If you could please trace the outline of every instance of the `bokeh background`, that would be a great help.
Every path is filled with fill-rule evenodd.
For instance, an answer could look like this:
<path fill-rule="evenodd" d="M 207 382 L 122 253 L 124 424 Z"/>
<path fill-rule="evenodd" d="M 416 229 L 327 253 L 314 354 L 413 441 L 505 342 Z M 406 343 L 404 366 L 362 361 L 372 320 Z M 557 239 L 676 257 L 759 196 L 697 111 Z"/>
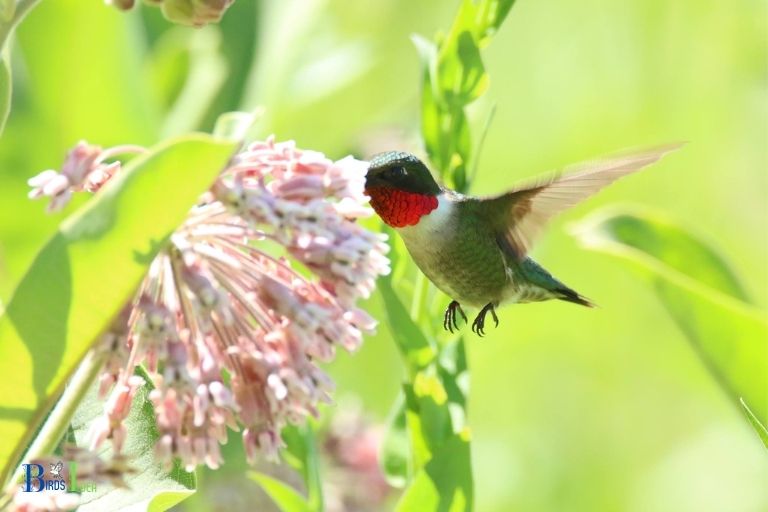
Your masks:
<path fill-rule="evenodd" d="M 472 109 L 473 133 L 478 134 L 495 104 L 496 111 L 480 157 L 473 193 L 493 193 L 540 172 L 627 147 L 681 140 L 691 143 L 656 166 L 624 180 L 554 221 L 532 255 L 555 275 L 600 305 L 595 311 L 556 303 L 505 307 L 499 313 L 501 326 L 482 340 L 470 335 L 467 346 L 471 373 L 470 420 L 477 510 L 768 511 L 768 457 L 739 411 L 715 383 L 645 283 L 614 258 L 579 248 L 567 226 L 604 204 L 637 203 L 663 211 L 721 249 L 763 311 L 768 305 L 768 9 L 762 1 L 564 0 L 519 0 L 483 57 L 492 81 L 489 91 Z M 448 28 L 458 1 L 290 0 L 279 2 L 237 0 L 219 25 L 199 30 L 170 25 L 152 7 L 121 14 L 97 1 L 45 0 L 21 26 L 13 51 L 14 87 L 13 110 L 0 144 L 0 300 L 7 301 L 13 285 L 63 216 L 46 216 L 43 204 L 26 200 L 26 179 L 45 168 L 58 167 L 67 149 L 82 138 L 106 146 L 123 142 L 151 144 L 170 134 L 211 127 L 219 112 L 262 106 L 266 109 L 258 130 L 337 157 L 352 153 L 364 159 L 377 150 L 401 148 L 419 151 L 419 63 L 409 36 Z M 337 400 L 361 404 L 371 421 L 383 423 L 398 391 L 403 370 L 386 325 L 354 355 L 341 354 L 329 369 L 338 384 Z M 236 442 L 229 444 L 226 468 L 201 477 L 201 492 L 184 506 L 189 510 L 249 510 L 250 482 L 241 477 L 244 464 Z M 375 316 L 384 317 L 376 296 L 368 304 Z M 436 311 L 448 302 L 437 296 Z"/>

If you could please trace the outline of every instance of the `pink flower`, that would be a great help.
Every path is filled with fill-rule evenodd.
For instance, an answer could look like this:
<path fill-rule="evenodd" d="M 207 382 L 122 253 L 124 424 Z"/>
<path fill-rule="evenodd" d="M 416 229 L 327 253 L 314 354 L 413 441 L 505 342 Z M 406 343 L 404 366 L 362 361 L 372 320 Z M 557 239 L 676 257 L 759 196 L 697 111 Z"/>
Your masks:
<path fill-rule="evenodd" d="M 327 473 L 324 484 L 324 493 L 327 498 L 326 507 L 329 511 L 338 510 L 380 510 L 392 490 L 382 472 L 379 456 L 379 448 L 383 442 L 384 430 L 381 426 L 371 424 L 363 415 L 359 407 L 354 404 L 346 404 L 336 410 L 322 446 L 330 464 L 330 469 Z"/>
<path fill-rule="evenodd" d="M 145 0 L 145 4 L 154 5 L 160 7 L 164 16 L 170 21 L 181 24 L 196 26 L 203 26 L 209 23 L 217 23 L 235 0 Z M 137 1 L 133 0 L 105 0 L 107 4 L 113 5 L 120 10 L 126 11 L 132 9 Z"/>
<path fill-rule="evenodd" d="M 93 192 L 97 190 L 116 173 L 120 170 L 120 162 L 104 163 L 105 160 L 121 154 L 143 152 L 145 149 L 135 146 L 121 146 L 105 150 L 98 146 L 88 144 L 84 141 L 80 141 L 67 155 L 60 172 L 53 170 L 46 170 L 29 179 L 28 184 L 33 188 L 27 196 L 33 200 L 45 196 L 52 198 L 48 208 L 49 212 L 57 211 L 64 207 L 70 200 L 74 191 L 87 190 Z"/>
<path fill-rule="evenodd" d="M 276 143 L 273 139 L 252 143 L 238 155 L 171 238 L 170 245 L 155 258 L 135 298 L 99 347 L 107 355 L 101 391 L 112 389 L 107 400 L 104 419 L 93 429 L 93 447 L 109 439 L 118 453 L 126 435 L 122 424 L 138 385 L 133 373 L 135 366 L 143 363 L 151 375 L 154 388 L 149 394 L 155 410 L 160 437 L 155 453 L 169 465 L 176 456 L 189 470 L 202 463 L 214 468 L 221 464 L 220 444 L 226 442 L 228 430 L 241 430 L 247 458 L 253 463 L 260 454 L 274 459 L 282 445 L 279 432 L 286 423 L 300 423 L 308 416 L 316 416 L 318 402 L 329 402 L 334 384 L 315 363 L 333 359 L 337 347 L 355 351 L 377 323 L 355 305 L 358 299 L 370 296 L 378 276 L 389 272 L 386 238 L 361 228 L 354 220 L 371 214 L 363 190 L 366 163 L 350 157 L 334 162 L 318 152 L 298 150 L 293 142 Z M 66 177 L 66 188 L 48 189 L 54 201 L 67 191 L 79 190 L 99 168 L 104 152 L 82 143 L 72 152 L 60 174 L 45 176 L 52 181 Z M 32 191 L 45 195 L 45 184 Z"/>

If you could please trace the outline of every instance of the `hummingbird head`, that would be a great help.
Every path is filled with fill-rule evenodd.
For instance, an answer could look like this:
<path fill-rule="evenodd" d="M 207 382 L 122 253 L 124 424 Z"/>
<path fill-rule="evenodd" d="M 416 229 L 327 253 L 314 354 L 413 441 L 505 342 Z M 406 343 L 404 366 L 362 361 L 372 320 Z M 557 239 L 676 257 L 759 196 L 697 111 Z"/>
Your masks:
<path fill-rule="evenodd" d="M 391 151 L 375 155 L 370 162 L 365 183 L 365 193 L 371 197 L 371 205 L 384 222 L 393 227 L 403 227 L 417 224 L 422 216 L 427 215 L 438 206 L 438 196 L 443 192 L 425 164 L 409 153 Z"/>
<path fill-rule="evenodd" d="M 365 189 L 371 189 L 381 187 L 395 189 L 418 194 L 434 196 L 440 194 L 441 190 L 426 165 L 413 155 L 409 153 L 391 151 L 375 155 L 370 162 L 366 178 Z"/>

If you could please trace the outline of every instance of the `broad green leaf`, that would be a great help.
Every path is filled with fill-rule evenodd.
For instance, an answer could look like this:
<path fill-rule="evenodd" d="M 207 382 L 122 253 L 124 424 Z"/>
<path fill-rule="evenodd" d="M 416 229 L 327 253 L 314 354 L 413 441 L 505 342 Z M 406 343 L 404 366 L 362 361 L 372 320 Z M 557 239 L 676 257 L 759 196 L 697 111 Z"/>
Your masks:
<path fill-rule="evenodd" d="M 317 449 L 313 423 L 309 422 L 302 427 L 288 426 L 284 428 L 281 434 L 286 446 L 282 453 L 287 462 L 300 472 L 307 489 L 307 505 L 313 510 L 323 510 L 323 498 L 319 456 Z"/>
<path fill-rule="evenodd" d="M 727 262 L 717 250 L 694 236 L 684 228 L 661 216 L 648 213 L 617 212 L 603 219 L 604 236 L 609 236 L 616 242 L 645 253 L 672 269 L 700 282 L 701 284 L 745 302 L 750 302 L 747 294 L 738 278 Z"/>
<path fill-rule="evenodd" d="M 251 472 L 249 475 L 251 479 L 258 483 L 276 504 L 282 512 L 314 512 L 314 510 L 299 492 L 283 482 L 263 473 Z"/>
<path fill-rule="evenodd" d="M 752 408 L 756 417 L 764 424 L 768 418 L 768 326 L 765 313 L 742 301 L 746 295 L 733 272 L 716 250 L 662 216 L 645 212 L 610 210 L 599 213 L 584 221 L 576 231 L 581 240 L 587 247 L 620 257 L 636 265 L 652 285 L 655 292 L 708 368 L 732 397 L 736 405 L 743 398 Z"/>
<path fill-rule="evenodd" d="M 473 510 L 473 482 L 471 468 L 469 436 L 466 431 L 451 437 L 416 476 L 404 493 L 395 510 L 401 512 L 435 511 L 444 512 L 464 512 Z"/>
<path fill-rule="evenodd" d="M 29 441 L 37 425 L 45 416 L 66 380 L 93 342 L 135 291 L 155 255 L 164 245 L 202 192 L 206 190 L 227 162 L 235 144 L 199 134 L 172 140 L 133 160 L 91 200 L 64 221 L 49 242 L 43 247 L 19 284 L 0 319 L 0 374 L 15 376 L 0 383 L 0 464 L 3 480 Z"/>
<path fill-rule="evenodd" d="M 124 143 L 150 145 L 158 141 L 153 102 L 146 94 L 146 75 L 142 72 L 144 31 L 137 17 L 87 2 L 41 1 L 14 31 L 13 52 L 22 64 L 21 73 L 14 69 L 14 92 L 13 111 L 9 117 L 0 147 L 0 203 L 10 214 L 0 215 L 0 251 L 3 255 L 0 265 L 0 295 L 5 303 L 39 250 L 55 230 L 61 217 L 45 215 L 40 205 L 26 199 L 26 180 L 43 169 L 59 167 L 67 151 L 80 139 L 107 147 Z M 66 211 L 71 213 L 80 201 L 76 200 Z M 53 40 L 56 44 L 41 44 Z"/>
<path fill-rule="evenodd" d="M 189 497 L 195 492 L 194 490 L 176 491 L 169 491 L 165 490 L 155 495 L 149 502 L 145 508 L 135 507 L 137 512 L 141 510 L 145 510 L 148 512 L 163 512 L 168 510 Z M 121 510 L 131 510 L 131 508 L 122 508 Z"/>
<path fill-rule="evenodd" d="M 387 481 L 391 486 L 400 488 L 405 485 L 411 474 L 409 448 L 409 441 L 406 417 L 406 406 L 404 397 L 401 392 L 393 405 L 388 424 L 386 435 L 382 443 L 380 457 L 379 457 L 383 473 Z"/>
<path fill-rule="evenodd" d="M 766 448 L 768 448 L 768 430 L 765 425 L 760 422 L 751 410 L 743 399 L 741 399 L 740 403 L 745 414 L 749 422 Z"/>
<path fill-rule="evenodd" d="M 130 460 L 130 465 L 136 472 L 127 474 L 125 481 L 129 488 L 124 489 L 98 484 L 96 492 L 82 493 L 81 506 L 77 509 L 82 512 L 137 511 L 164 511 L 175 505 L 196 491 L 196 479 L 194 473 L 185 471 L 177 459 L 170 471 L 164 470 L 160 462 L 154 458 L 154 446 L 159 436 L 156 424 L 153 406 L 147 395 L 154 388 L 147 374 L 140 368 L 135 372 L 145 380 L 145 384 L 138 390 L 132 403 L 130 412 L 124 423 L 128 432 L 123 450 Z M 72 427 L 77 446 L 87 446 L 90 441 L 89 432 L 93 422 L 102 417 L 104 402 L 98 399 L 98 382 L 95 382 L 78 407 L 72 419 Z M 105 447 L 99 452 L 102 457 L 107 458 L 113 453 L 109 444 L 105 442 Z"/>
<path fill-rule="evenodd" d="M 406 309 L 393 289 L 390 277 L 379 278 L 378 289 L 383 299 L 391 334 L 408 365 L 410 374 L 415 374 L 418 370 L 427 366 L 435 357 L 435 351 L 419 328 L 410 317 Z"/>

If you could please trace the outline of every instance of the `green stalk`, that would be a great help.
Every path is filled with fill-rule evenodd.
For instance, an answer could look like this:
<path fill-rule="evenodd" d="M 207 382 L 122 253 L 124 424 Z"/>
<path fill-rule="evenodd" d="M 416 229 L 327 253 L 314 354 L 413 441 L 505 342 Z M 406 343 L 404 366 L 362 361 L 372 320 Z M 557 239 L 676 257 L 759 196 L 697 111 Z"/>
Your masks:
<path fill-rule="evenodd" d="M 410 310 L 410 316 L 414 321 L 418 322 L 421 312 L 422 301 L 421 299 L 427 288 L 426 278 L 422 272 L 418 272 L 412 294 L 412 298 Z"/>
<path fill-rule="evenodd" d="M 96 379 L 103 365 L 104 357 L 101 353 L 97 355 L 93 350 L 88 352 L 79 366 L 29 448 L 24 455 L 23 460 L 34 460 L 50 455 L 56 448 L 67 431 L 75 411 L 89 389 Z M 13 475 L 10 481 L 10 485 L 14 485 L 22 477 L 20 466 Z"/>

